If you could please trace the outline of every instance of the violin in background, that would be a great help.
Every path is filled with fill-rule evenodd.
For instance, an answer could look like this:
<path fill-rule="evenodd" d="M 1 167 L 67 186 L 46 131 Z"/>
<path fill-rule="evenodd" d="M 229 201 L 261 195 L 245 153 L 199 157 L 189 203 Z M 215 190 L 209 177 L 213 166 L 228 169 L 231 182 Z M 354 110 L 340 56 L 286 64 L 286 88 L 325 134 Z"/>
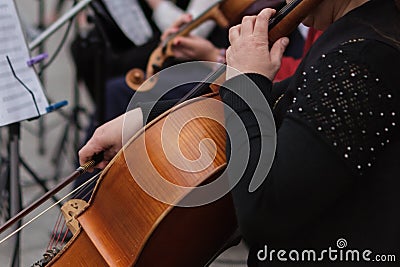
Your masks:
<path fill-rule="evenodd" d="M 220 121 L 224 121 L 223 107 L 216 92 L 209 95 L 188 100 L 176 106 L 158 117 L 133 136 L 102 172 L 89 202 L 85 203 L 81 200 L 71 200 L 63 206 L 73 236 L 61 250 L 54 249 L 55 253 L 48 258 L 44 266 L 160 266 L 167 267 L 206 266 L 225 249 L 235 244 L 238 240 L 236 216 L 232 198 L 229 192 L 205 205 L 191 206 L 182 205 L 189 199 L 198 197 L 196 188 L 211 184 L 218 180 L 228 187 L 228 180 L 223 175 L 227 163 L 225 154 L 226 132 Z M 294 0 L 280 10 L 270 22 L 270 35 L 271 41 L 287 35 L 301 22 L 308 12 L 324 0 Z M 169 203 L 158 200 L 143 190 L 143 186 L 171 200 Z M 168 155 L 166 155 L 163 140 L 177 140 L 173 146 L 168 143 Z M 20 218 L 28 213 L 25 209 L 18 214 Z M 8 227 L 1 226 L 0 233 Z M 51 191 L 44 196 L 50 198 Z M 43 197 L 37 203 L 47 200 Z M 16 222 L 15 217 L 9 221 Z M 182 169 L 176 166 L 187 166 Z"/>
<path fill-rule="evenodd" d="M 125 80 L 129 87 L 136 91 L 147 91 L 152 89 L 158 80 L 157 75 L 152 76 L 162 70 L 164 63 L 167 59 L 175 57 L 172 47 L 174 38 L 181 36 L 186 36 L 190 34 L 190 32 L 205 22 L 213 19 L 220 27 L 225 28 L 239 24 L 243 16 L 257 14 L 263 9 L 267 7 L 278 9 L 285 5 L 285 1 L 281 0 L 221 0 L 213 5 L 189 23 L 181 27 L 181 29 L 176 33 L 169 36 L 166 40 L 162 41 L 158 47 L 153 51 L 149 59 L 146 69 L 146 74 L 140 68 L 135 68 L 126 73 Z"/>

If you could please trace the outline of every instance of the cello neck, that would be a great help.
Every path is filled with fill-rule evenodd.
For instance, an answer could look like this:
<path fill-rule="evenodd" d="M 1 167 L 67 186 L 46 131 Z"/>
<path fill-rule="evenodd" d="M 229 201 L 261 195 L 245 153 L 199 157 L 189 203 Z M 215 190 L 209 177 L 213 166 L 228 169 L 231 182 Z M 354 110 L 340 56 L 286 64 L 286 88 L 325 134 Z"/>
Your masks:
<path fill-rule="evenodd" d="M 276 42 L 280 38 L 288 35 L 296 29 L 296 28 L 312 10 L 320 4 L 324 0 L 293 0 L 286 5 L 280 10 L 276 14 L 269 22 L 269 42 L 272 43 Z"/>
<path fill-rule="evenodd" d="M 269 24 L 269 41 L 271 45 L 277 40 L 282 37 L 287 36 L 296 28 L 312 9 L 316 7 L 322 0 L 293 0 L 278 11 L 274 17 L 270 19 Z M 201 95 L 205 91 L 210 88 L 210 85 L 222 76 L 226 74 L 226 65 L 222 64 L 217 70 L 212 73 L 201 83 L 195 87 L 184 96 L 178 103 L 178 104 L 183 102 L 195 96 Z"/>
<path fill-rule="evenodd" d="M 238 19 L 245 10 L 252 4 L 257 0 L 219 0 L 202 13 L 196 18 L 192 21 L 182 26 L 180 30 L 176 33 L 167 38 L 161 45 L 165 48 L 172 39 L 178 36 L 184 36 L 188 35 L 191 31 L 199 26 L 203 23 L 208 20 L 214 20 L 219 26 L 223 28 L 227 28 L 233 24 L 237 23 Z"/>
<path fill-rule="evenodd" d="M 221 11 L 220 9 L 220 5 L 223 0 L 219 0 L 214 4 L 190 22 L 182 26 L 177 33 L 171 35 L 163 41 L 161 45 L 165 47 L 176 37 L 180 36 L 184 36 L 188 35 L 191 31 L 199 26 L 206 21 L 211 19 L 215 20 L 217 24 L 221 27 L 227 27 L 229 26 L 229 22 Z"/>

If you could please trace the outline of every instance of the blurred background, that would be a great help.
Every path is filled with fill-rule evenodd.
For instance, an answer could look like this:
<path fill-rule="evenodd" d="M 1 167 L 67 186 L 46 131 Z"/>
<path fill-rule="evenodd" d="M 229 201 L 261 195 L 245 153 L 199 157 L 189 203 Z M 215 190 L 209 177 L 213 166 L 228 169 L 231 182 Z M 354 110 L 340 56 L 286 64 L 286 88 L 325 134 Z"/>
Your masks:
<path fill-rule="evenodd" d="M 84 19 L 80 18 L 74 20 L 70 25 L 66 23 L 31 53 L 35 55 L 46 52 L 55 59 L 43 69 L 39 66 L 41 80 L 47 97 L 51 103 L 67 100 L 68 105 L 37 120 L 22 122 L 20 126 L 19 153 L 19 184 L 21 191 L 21 198 L 23 207 L 27 206 L 44 194 L 46 190 L 53 187 L 77 167 L 77 152 L 85 138 L 95 110 L 94 100 L 87 88 L 82 82 L 78 82 L 76 78 L 76 69 L 70 52 L 71 42 L 76 38 L 77 34 L 84 34 L 92 26 Z M 19 237 L 20 242 L 16 244 L 16 238 L 11 238 L 0 244 L 0 266 L 13 266 L 13 261 L 15 266 L 30 266 L 41 258 L 47 247 L 55 224 L 60 213 L 57 205 L 36 219 L 21 231 Z M 28 44 L 55 21 L 59 15 L 69 11 L 74 1 L 63 1 L 63 6 L 58 6 L 61 1 L 25 0 L 15 0 Z M 9 127 L 0 127 L 0 185 L 6 186 L 9 171 L 10 157 L 9 145 L 10 141 Z M 245 266 L 246 250 L 242 244 L 224 253 L 212 266 Z M 2 190 L 0 197 L 0 225 L 9 217 L 9 192 Z M 26 223 L 43 211 L 55 204 L 52 198 L 46 202 L 24 219 L 22 223 Z M 72 189 L 71 184 L 54 197 L 58 200 Z M 12 231 L 10 230 L 0 235 L 0 239 L 4 238 Z"/>
<path fill-rule="evenodd" d="M 69 50 L 69 45 L 75 34 L 75 28 L 73 23 L 67 36 L 68 22 L 47 39 L 36 49 L 31 51 L 32 55 L 48 53 L 49 58 L 56 55 L 53 61 L 43 71 L 40 77 L 42 81 L 44 90 L 50 103 L 68 100 L 68 105 L 57 111 L 47 114 L 38 120 L 30 121 L 23 121 L 20 126 L 19 152 L 20 156 L 20 179 L 21 199 L 24 207 L 40 197 L 45 193 L 45 188 L 50 189 L 64 177 L 72 172 L 76 167 L 77 146 L 83 137 L 89 121 L 89 117 L 93 110 L 93 101 L 87 95 L 85 87 L 76 85 L 74 68 Z M 47 246 L 51 236 L 53 226 L 59 213 L 59 207 L 57 206 L 22 230 L 19 247 L 20 259 L 19 266 L 29 266 L 41 258 Z M 21 23 L 26 33 L 27 45 L 36 38 L 42 30 L 48 27 L 55 20 L 57 1 L 37 1 L 15 0 L 18 9 Z M 1 177 L 3 184 L 8 174 L 7 166 L 10 162 L 9 143 L 9 127 L 5 126 L 0 128 L 1 161 L 0 163 Z M 0 245 L 0 266 L 12 266 L 12 259 L 15 252 L 15 239 L 10 239 Z M 9 213 L 8 192 L 2 191 L 1 218 L 3 224 Z M 22 221 L 27 222 L 49 206 L 54 204 L 54 200 L 49 200 Z M 67 11 L 72 5 L 72 1 L 66 1 L 63 12 Z M 71 190 L 71 185 L 57 195 L 62 196 Z M 78 106 L 83 108 L 78 113 L 73 110 Z M 81 126 L 75 124 L 79 119 Z M 1 235 L 2 239 L 10 230 L 6 233 Z M 72 118 L 75 114 L 80 117 Z"/>

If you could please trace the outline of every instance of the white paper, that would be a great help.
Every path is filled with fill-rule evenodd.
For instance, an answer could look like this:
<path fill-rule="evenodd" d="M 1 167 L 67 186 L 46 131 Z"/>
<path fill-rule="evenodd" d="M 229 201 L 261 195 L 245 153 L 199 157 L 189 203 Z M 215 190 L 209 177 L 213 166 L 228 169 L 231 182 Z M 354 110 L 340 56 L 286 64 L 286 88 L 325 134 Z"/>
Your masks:
<path fill-rule="evenodd" d="M 144 14 L 137 0 L 104 0 L 105 5 L 113 18 L 117 24 L 124 33 L 135 45 L 139 46 L 144 44 L 152 37 L 153 33 L 151 27 Z"/>
<path fill-rule="evenodd" d="M 17 76 L 34 94 L 40 114 L 45 114 L 48 103 L 43 90 L 42 85 L 36 73 L 33 68 L 27 66 L 27 62 L 30 58 L 30 54 L 28 48 L 22 29 L 15 4 L 13 0 L 1 0 L 0 5 L 0 127 L 9 124 L 22 121 L 36 117 L 39 115 L 32 97 L 28 90 L 13 76 L 11 69 L 7 60 L 7 55 L 10 60 Z"/>

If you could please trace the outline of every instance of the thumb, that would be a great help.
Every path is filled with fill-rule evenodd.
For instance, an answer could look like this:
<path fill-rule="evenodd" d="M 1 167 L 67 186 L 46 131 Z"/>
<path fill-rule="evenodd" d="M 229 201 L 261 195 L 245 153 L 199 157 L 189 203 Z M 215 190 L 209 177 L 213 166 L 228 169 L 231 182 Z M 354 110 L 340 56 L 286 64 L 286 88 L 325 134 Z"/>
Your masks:
<path fill-rule="evenodd" d="M 272 63 L 278 65 L 276 66 L 280 66 L 283 55 L 289 43 L 289 38 L 285 37 L 278 39 L 273 45 L 270 52 L 271 61 Z"/>

